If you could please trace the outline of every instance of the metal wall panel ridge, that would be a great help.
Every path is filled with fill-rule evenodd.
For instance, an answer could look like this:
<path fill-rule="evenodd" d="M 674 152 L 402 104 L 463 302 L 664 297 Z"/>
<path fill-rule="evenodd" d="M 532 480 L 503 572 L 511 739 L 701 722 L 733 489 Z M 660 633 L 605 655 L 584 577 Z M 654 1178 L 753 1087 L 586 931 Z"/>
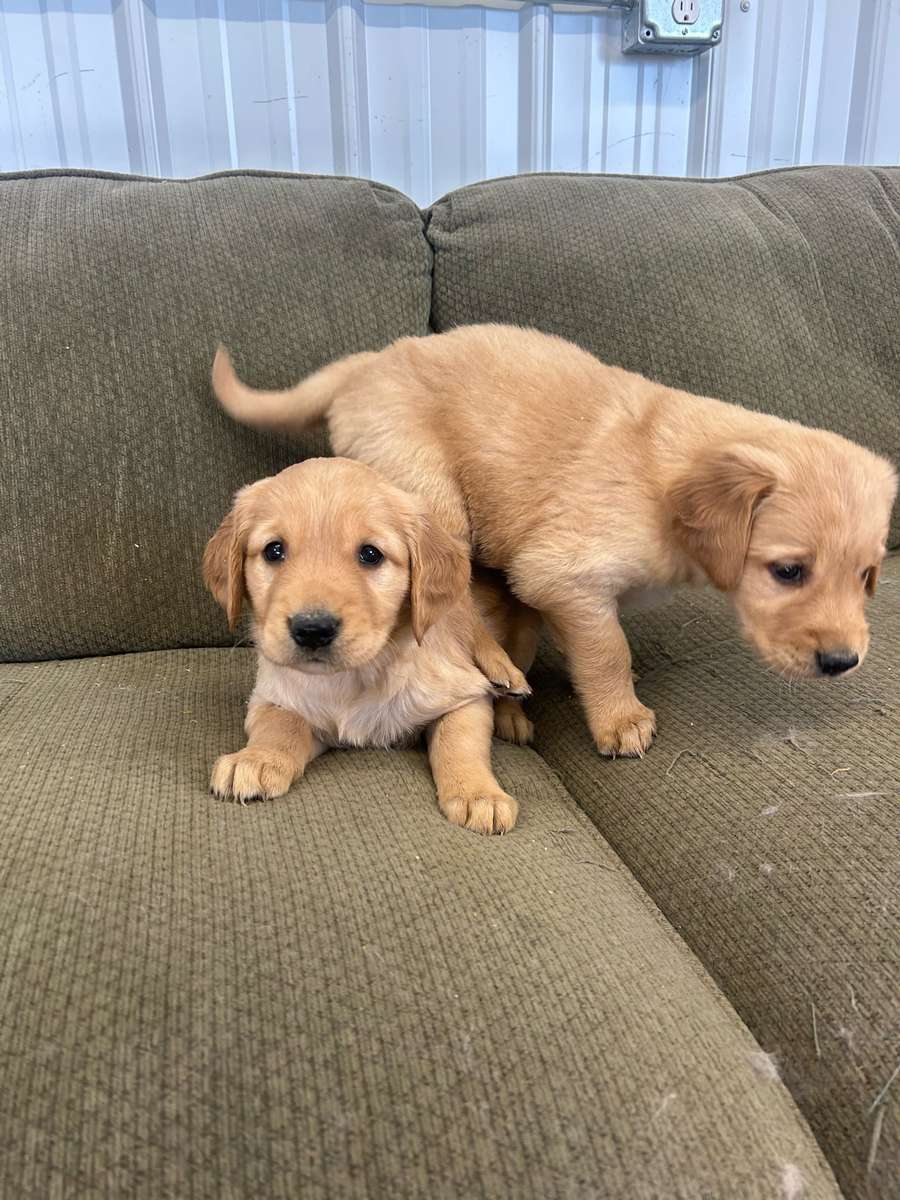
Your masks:
<path fill-rule="evenodd" d="M 573 11 L 564 5 L 522 4 L 519 8 L 365 3 L 361 0 L 0 0 L 0 170 L 71 166 L 182 176 L 243 167 L 370 176 L 396 186 L 423 203 L 472 180 L 526 171 L 593 171 L 716 176 L 800 163 L 840 162 L 897 164 L 900 160 L 900 4 L 888 0 L 726 0 L 725 34 L 719 48 L 694 58 L 622 56 L 620 10 Z"/>

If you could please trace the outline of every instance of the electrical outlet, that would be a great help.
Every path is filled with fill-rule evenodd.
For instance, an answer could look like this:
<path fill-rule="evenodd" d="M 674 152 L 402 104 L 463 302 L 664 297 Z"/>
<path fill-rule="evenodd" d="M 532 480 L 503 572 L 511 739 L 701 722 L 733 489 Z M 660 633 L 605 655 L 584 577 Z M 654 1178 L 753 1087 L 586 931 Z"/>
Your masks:
<path fill-rule="evenodd" d="M 623 22 L 623 52 L 628 53 L 696 54 L 719 44 L 722 37 L 724 0 L 634 0 L 632 7 L 625 12 Z"/>
<path fill-rule="evenodd" d="M 672 14 L 677 24 L 684 25 L 694 25 L 697 21 L 700 15 L 700 0 L 674 0 L 672 7 Z"/>

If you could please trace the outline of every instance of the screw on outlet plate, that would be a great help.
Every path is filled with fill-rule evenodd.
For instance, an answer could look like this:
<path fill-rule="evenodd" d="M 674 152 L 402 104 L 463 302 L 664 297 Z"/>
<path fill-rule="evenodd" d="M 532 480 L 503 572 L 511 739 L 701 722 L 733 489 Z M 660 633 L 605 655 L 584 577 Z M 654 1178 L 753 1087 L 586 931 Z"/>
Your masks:
<path fill-rule="evenodd" d="M 751 5 L 751 0 L 741 0 L 740 5 L 740 10 L 745 13 L 750 11 Z"/>

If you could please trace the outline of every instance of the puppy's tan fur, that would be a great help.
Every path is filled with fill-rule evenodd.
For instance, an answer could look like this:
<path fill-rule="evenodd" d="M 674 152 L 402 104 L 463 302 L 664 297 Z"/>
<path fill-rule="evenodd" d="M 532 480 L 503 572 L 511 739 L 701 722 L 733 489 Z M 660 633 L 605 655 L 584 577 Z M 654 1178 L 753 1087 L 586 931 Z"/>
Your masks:
<path fill-rule="evenodd" d="M 260 663 L 246 723 L 249 744 L 241 751 L 220 757 L 213 769 L 210 788 L 218 795 L 246 799 L 283 795 L 314 757 L 330 746 L 391 746 L 426 728 L 440 806 L 451 821 L 483 833 L 506 832 L 516 823 L 517 802 L 502 790 L 491 772 L 492 684 L 474 664 L 475 619 L 471 596 L 468 548 L 442 529 L 421 503 L 357 461 L 310 460 L 243 489 L 206 548 L 204 578 L 234 628 L 244 603 L 249 602 Z M 515 645 L 536 622 L 494 579 L 477 584 L 489 625 Z M 325 612 L 341 621 L 336 639 L 325 647 L 303 648 L 291 636 L 292 617 Z M 526 741 L 531 729 L 517 701 L 504 695 L 495 714 L 499 734 Z M 369 543 L 385 555 L 375 567 L 361 564 L 358 550 Z M 262 550 L 273 541 L 283 545 L 284 561 L 268 563 Z M 494 658 L 499 671 L 516 671 L 496 642 Z"/>
<path fill-rule="evenodd" d="M 746 635 L 772 667 L 794 678 L 816 673 L 816 654 L 855 653 L 861 662 L 869 645 L 864 602 L 874 589 L 897 485 L 896 473 L 887 461 L 837 435 L 675 390 L 607 365 L 563 339 L 516 327 L 484 325 L 396 343 L 381 352 L 355 355 L 324 368 L 285 393 L 256 392 L 240 383 L 224 350 L 212 368 L 214 390 L 228 413 L 247 424 L 296 432 L 326 418 L 335 452 L 372 464 L 398 484 L 428 498 L 440 523 L 453 534 L 469 539 L 479 560 L 505 572 L 518 598 L 543 613 L 566 653 L 597 747 L 604 754 L 642 755 L 655 731 L 655 715 L 638 701 L 633 690 L 629 649 L 618 620 L 619 601 L 636 590 L 707 580 L 731 596 Z M 778 582 L 771 568 L 783 563 L 801 564 L 806 577 L 799 587 Z"/>

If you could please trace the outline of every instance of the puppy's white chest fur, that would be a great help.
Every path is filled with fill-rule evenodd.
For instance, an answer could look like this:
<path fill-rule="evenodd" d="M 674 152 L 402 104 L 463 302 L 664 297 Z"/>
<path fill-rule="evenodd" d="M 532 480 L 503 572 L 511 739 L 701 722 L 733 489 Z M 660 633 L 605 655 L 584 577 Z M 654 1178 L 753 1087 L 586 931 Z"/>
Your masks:
<path fill-rule="evenodd" d="M 297 713 L 308 722 L 322 742 L 329 746 L 388 747 L 408 739 L 439 717 L 491 691 L 487 679 L 468 661 L 449 661 L 433 648 L 413 646 L 384 652 L 376 662 L 364 668 L 314 676 L 288 667 L 276 666 L 260 656 L 258 674 L 250 705 L 268 702 Z"/>

